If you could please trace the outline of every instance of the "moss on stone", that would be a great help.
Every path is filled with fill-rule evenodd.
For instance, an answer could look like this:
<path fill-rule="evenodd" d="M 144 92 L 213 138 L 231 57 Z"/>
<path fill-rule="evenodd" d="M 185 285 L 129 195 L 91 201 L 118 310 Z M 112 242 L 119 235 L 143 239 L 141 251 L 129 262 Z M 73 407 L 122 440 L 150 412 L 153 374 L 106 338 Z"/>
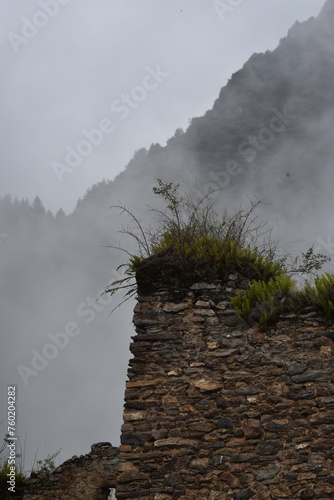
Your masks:
<path fill-rule="evenodd" d="M 175 234 L 169 233 L 164 235 L 159 246 L 155 249 L 155 253 L 145 259 L 137 259 L 132 262 L 131 271 L 135 273 L 138 290 L 143 291 L 153 290 L 162 286 L 172 285 L 177 286 L 189 286 L 193 283 L 199 281 L 213 282 L 217 281 L 226 282 L 230 273 L 238 273 L 250 280 L 261 279 L 266 281 L 282 274 L 282 268 L 280 264 L 261 255 L 250 247 L 242 248 L 237 242 L 226 239 L 219 240 L 215 237 L 183 233 Z"/>

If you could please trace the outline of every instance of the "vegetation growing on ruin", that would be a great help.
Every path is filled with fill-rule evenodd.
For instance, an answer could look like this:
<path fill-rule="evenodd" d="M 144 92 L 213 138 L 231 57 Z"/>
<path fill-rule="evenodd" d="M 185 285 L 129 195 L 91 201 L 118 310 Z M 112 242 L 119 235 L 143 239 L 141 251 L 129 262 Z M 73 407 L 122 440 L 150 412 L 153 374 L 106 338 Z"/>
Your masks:
<path fill-rule="evenodd" d="M 286 274 L 282 274 L 276 278 L 272 278 L 267 281 L 254 281 L 246 292 L 240 292 L 231 300 L 238 316 L 249 324 L 268 325 L 275 323 L 279 316 L 281 314 L 292 309 L 298 299 L 298 295 L 295 282 Z"/>
<path fill-rule="evenodd" d="M 150 209 L 155 217 L 155 226 L 146 230 L 130 209 L 122 205 L 114 207 L 129 216 L 134 226 L 123 227 L 121 232 L 135 238 L 139 252 L 135 255 L 129 254 L 129 261 L 120 267 L 125 267 L 125 278 L 113 282 L 106 291 L 114 293 L 120 289 L 126 290 L 126 299 L 135 294 L 137 289 L 141 291 L 168 285 L 189 285 L 196 281 L 226 281 L 227 274 L 236 271 L 248 279 L 268 280 L 278 276 L 283 272 L 283 263 L 276 258 L 276 249 L 270 238 L 270 233 L 265 224 L 258 221 L 254 211 L 260 202 L 252 203 L 247 211 L 241 209 L 232 215 L 226 211 L 219 213 L 214 209 L 212 199 L 214 191 L 201 196 L 194 194 L 180 193 L 179 185 L 158 181 L 158 186 L 152 190 L 165 202 L 165 209 Z"/>
<path fill-rule="evenodd" d="M 329 260 L 326 256 L 314 253 L 312 248 L 293 259 L 278 256 L 276 247 L 265 224 L 258 222 L 255 212 L 259 202 L 253 203 L 247 211 L 239 210 L 231 216 L 227 211 L 219 213 L 214 209 L 212 199 L 213 191 L 199 197 L 193 194 L 180 193 L 179 185 L 158 181 L 158 185 L 153 190 L 165 203 L 165 209 L 151 209 L 156 219 L 156 226 L 146 230 L 130 209 L 122 205 L 115 206 L 122 212 L 129 216 L 135 226 L 123 227 L 121 232 L 135 238 L 139 252 L 135 255 L 129 254 L 128 262 L 119 267 L 125 267 L 125 278 L 113 282 L 106 291 L 112 293 L 121 289 L 125 290 L 124 301 L 137 293 L 149 293 L 163 286 L 189 286 L 196 281 L 226 282 L 229 273 L 236 273 L 247 280 L 248 288 L 239 292 L 232 300 L 237 316 L 249 324 L 263 326 L 274 324 L 282 313 L 294 310 L 304 304 L 315 306 L 323 310 L 327 317 L 334 315 L 334 275 L 326 274 L 320 278 L 316 278 L 314 286 L 307 282 L 304 290 L 299 290 L 291 275 L 296 274 L 309 274 L 319 270 L 324 263 Z"/>
<path fill-rule="evenodd" d="M 9 480 L 14 471 L 9 466 L 7 459 L 2 465 L 0 469 L 0 498 L 3 500 L 20 500 L 23 498 L 25 485 L 27 480 L 23 473 L 16 468 L 15 469 L 15 486 L 14 490 L 9 491 L 10 484 Z"/>
<path fill-rule="evenodd" d="M 12 474 L 13 477 L 13 464 L 9 463 L 7 449 L 12 442 L 8 433 L 6 434 L 0 446 L 0 498 L 3 500 L 20 500 L 23 498 L 25 485 L 27 480 L 24 474 L 23 467 L 23 460 L 22 453 L 16 453 L 15 470 L 15 492 L 8 489 L 12 486 L 9 482 Z M 19 442 L 17 442 L 17 446 L 19 446 Z"/>
<path fill-rule="evenodd" d="M 304 300 L 309 304 L 314 306 L 319 309 L 325 314 L 327 318 L 332 319 L 334 316 L 334 274 L 326 273 L 320 277 L 317 277 L 313 286 L 307 282 L 305 288 L 303 295 L 304 295 Z"/>
<path fill-rule="evenodd" d="M 232 303 L 236 311 L 237 316 L 250 325 L 266 326 L 274 324 L 282 313 L 293 312 L 307 306 L 318 308 L 329 318 L 334 317 L 334 275 L 327 273 L 320 277 L 316 277 L 313 285 L 306 280 L 304 288 L 298 289 L 296 282 L 292 279 L 291 275 L 296 273 L 303 274 L 313 274 L 322 267 L 324 263 L 331 259 L 321 254 L 314 254 L 313 249 L 311 247 L 306 253 L 302 253 L 301 256 L 294 259 L 288 270 L 286 265 L 281 275 L 268 280 L 254 281 L 246 291 L 241 291 L 232 299 Z"/>
<path fill-rule="evenodd" d="M 298 289 L 296 283 L 287 273 L 267 281 L 254 281 L 246 291 L 239 292 L 232 300 L 233 305 L 239 318 L 240 318 L 250 325 L 266 326 L 274 324 L 282 313 L 299 311 L 304 307 L 311 307 L 318 310 L 329 320 L 334 319 L 334 274 L 326 273 L 324 275 L 316 277 L 313 284 L 306 280 L 304 288 Z M 304 267 L 302 266 L 299 272 L 307 273 L 319 269 L 319 266 L 329 259 L 321 255 L 316 256 L 309 250 L 307 254 L 303 254 L 305 263 Z"/>
<path fill-rule="evenodd" d="M 22 447 L 19 439 L 15 440 L 15 444 L 17 449 L 15 456 L 15 465 L 9 460 L 8 449 L 8 445 L 13 444 L 13 439 L 7 432 L 0 446 L 0 500 L 22 500 L 28 480 L 28 473 L 25 462 L 25 442 Z M 56 465 L 55 460 L 58 456 L 61 450 L 59 450 L 43 460 L 35 460 L 30 472 L 45 472 L 50 473 L 55 469 Z M 15 492 L 8 488 L 12 486 L 9 482 L 11 474 L 13 477 L 13 470 L 15 477 Z"/>

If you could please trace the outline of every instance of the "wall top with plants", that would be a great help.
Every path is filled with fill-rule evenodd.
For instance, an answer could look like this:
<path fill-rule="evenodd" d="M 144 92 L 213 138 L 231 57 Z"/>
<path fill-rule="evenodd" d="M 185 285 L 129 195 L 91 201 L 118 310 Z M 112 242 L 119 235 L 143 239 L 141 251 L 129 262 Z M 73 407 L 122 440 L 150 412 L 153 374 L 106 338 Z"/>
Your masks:
<path fill-rule="evenodd" d="M 113 206 L 130 217 L 131 225 L 124 227 L 121 232 L 134 238 L 138 252 L 134 256 L 122 248 L 128 255 L 128 262 L 119 267 L 125 268 L 125 277 L 114 282 L 105 291 L 112 294 L 121 289 L 125 290 L 125 300 L 138 293 L 145 294 L 153 292 L 162 287 L 186 288 L 199 281 L 226 283 L 229 274 L 234 273 L 240 274 L 247 284 L 232 301 L 237 315 L 249 324 L 262 326 L 272 324 L 276 321 L 280 314 L 310 306 L 321 310 L 329 320 L 334 314 L 334 276 L 328 273 L 316 278 L 313 286 L 307 281 L 303 290 L 298 289 L 296 282 L 291 277 L 295 274 L 315 274 L 329 258 L 320 254 L 314 254 L 313 248 L 293 259 L 286 254 L 278 255 L 277 244 L 271 237 L 271 232 L 266 223 L 259 221 L 256 210 L 260 202 L 251 203 L 249 210 L 240 209 L 232 215 L 225 210 L 221 213 L 215 211 L 213 198 L 216 192 L 211 191 L 204 195 L 182 192 L 178 184 L 165 183 L 158 178 L 158 185 L 152 189 L 163 203 L 161 208 L 151 208 L 155 222 L 147 229 L 130 209 L 122 205 Z"/>

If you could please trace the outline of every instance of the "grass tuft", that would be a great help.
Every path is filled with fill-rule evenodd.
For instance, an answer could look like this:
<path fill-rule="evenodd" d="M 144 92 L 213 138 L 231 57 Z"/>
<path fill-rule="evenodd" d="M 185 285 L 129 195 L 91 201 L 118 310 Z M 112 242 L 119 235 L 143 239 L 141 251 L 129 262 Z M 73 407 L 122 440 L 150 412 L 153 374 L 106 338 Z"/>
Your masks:
<path fill-rule="evenodd" d="M 298 299 L 298 294 L 296 285 L 292 278 L 286 274 L 283 273 L 278 276 L 267 281 L 255 281 L 246 292 L 239 292 L 237 296 L 232 299 L 232 303 L 236 311 L 237 316 L 250 325 L 267 326 L 274 324 L 277 320 L 280 314 L 292 310 Z"/>
<path fill-rule="evenodd" d="M 326 317 L 330 319 L 334 317 L 334 274 L 326 273 L 320 277 L 317 277 L 313 286 L 307 281 L 303 294 L 304 298 L 308 304 L 316 307 L 320 309 L 324 313 Z"/>
<path fill-rule="evenodd" d="M 318 269 L 330 259 L 320 254 L 314 254 L 313 248 L 292 260 L 291 266 L 287 265 L 289 256 L 278 258 L 275 244 L 266 225 L 258 221 L 254 213 L 260 202 L 252 203 L 249 211 L 239 210 L 231 216 L 226 210 L 219 214 L 214 210 L 210 192 L 205 196 L 198 198 L 195 194 L 180 193 L 178 185 L 159 181 L 153 192 L 165 201 L 165 210 L 151 209 L 156 218 L 156 225 L 154 229 L 145 229 L 130 209 L 120 204 L 114 207 L 127 214 L 136 228 L 128 227 L 122 229 L 121 233 L 129 235 L 137 242 L 138 255 L 128 254 L 129 260 L 121 266 L 125 269 L 124 278 L 114 281 L 105 291 L 112 294 L 121 289 L 125 292 L 124 300 L 118 306 L 137 293 L 149 293 L 163 286 L 187 287 L 196 281 L 227 282 L 229 273 L 237 273 L 250 283 L 248 290 L 241 292 L 232 300 L 237 316 L 251 325 L 267 326 L 274 323 L 282 313 L 297 307 L 306 302 L 321 307 L 327 316 L 334 316 L 334 275 L 326 275 L 315 280 L 315 288 L 307 283 L 305 292 L 297 292 L 297 286 L 289 274 L 308 274 Z"/>

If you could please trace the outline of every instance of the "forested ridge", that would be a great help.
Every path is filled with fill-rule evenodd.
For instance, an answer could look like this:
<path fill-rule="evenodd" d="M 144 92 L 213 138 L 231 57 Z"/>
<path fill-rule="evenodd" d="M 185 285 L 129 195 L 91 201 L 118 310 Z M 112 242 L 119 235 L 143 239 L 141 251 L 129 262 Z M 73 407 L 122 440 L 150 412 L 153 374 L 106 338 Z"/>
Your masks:
<path fill-rule="evenodd" d="M 76 311 L 94 310 L 86 298 L 95 299 L 102 289 L 119 275 L 117 268 L 125 259 L 106 246 L 119 244 L 122 219 L 110 206 L 120 202 L 129 207 L 142 219 L 147 212 L 147 205 L 155 202 L 152 190 L 158 177 L 165 182 L 188 184 L 204 194 L 208 189 L 221 189 L 219 198 L 224 206 L 232 210 L 251 199 L 262 199 L 269 220 L 279 219 L 289 227 L 289 232 L 307 248 L 321 236 L 325 239 L 332 231 L 330 216 L 333 212 L 334 152 L 334 4 L 328 0 L 319 17 L 294 25 L 275 50 L 253 55 L 238 72 L 234 74 L 205 115 L 193 118 L 185 131 L 178 129 L 164 147 L 153 143 L 150 148 L 137 151 L 125 169 L 113 180 L 103 180 L 89 189 L 78 201 L 74 212 L 66 215 L 62 209 L 53 215 L 46 207 L 48 200 L 40 200 L 36 182 L 36 198 L 32 201 L 16 199 L 13 192 L 0 199 L 0 265 L 2 297 L 0 315 L 3 320 L 3 345 L 12 361 L 9 370 L 20 382 L 16 368 L 19 363 L 29 366 L 32 348 L 38 349 L 45 343 L 48 332 L 60 331 L 69 320 L 77 321 L 86 335 L 72 341 L 76 357 L 69 350 L 49 364 L 50 398 L 45 404 L 60 400 L 59 377 L 74 386 L 77 380 L 92 369 L 89 362 L 82 367 L 82 357 L 97 356 L 101 361 L 101 374 L 107 363 L 125 370 L 126 346 L 121 349 L 122 325 L 130 332 L 129 319 L 109 319 L 110 306 L 96 312 L 96 319 L 90 324 Z M 110 396 L 110 381 L 104 380 L 101 390 Z M 38 402 L 38 394 L 27 393 L 26 398 L 32 398 L 32 413 L 34 397 Z M 36 384 L 43 384 L 42 378 L 38 376 L 30 378 Z M 122 400 L 124 391 L 120 390 L 113 396 Z M 121 405 L 114 411 L 120 416 Z M 84 391 L 76 397 L 86 398 Z"/>

